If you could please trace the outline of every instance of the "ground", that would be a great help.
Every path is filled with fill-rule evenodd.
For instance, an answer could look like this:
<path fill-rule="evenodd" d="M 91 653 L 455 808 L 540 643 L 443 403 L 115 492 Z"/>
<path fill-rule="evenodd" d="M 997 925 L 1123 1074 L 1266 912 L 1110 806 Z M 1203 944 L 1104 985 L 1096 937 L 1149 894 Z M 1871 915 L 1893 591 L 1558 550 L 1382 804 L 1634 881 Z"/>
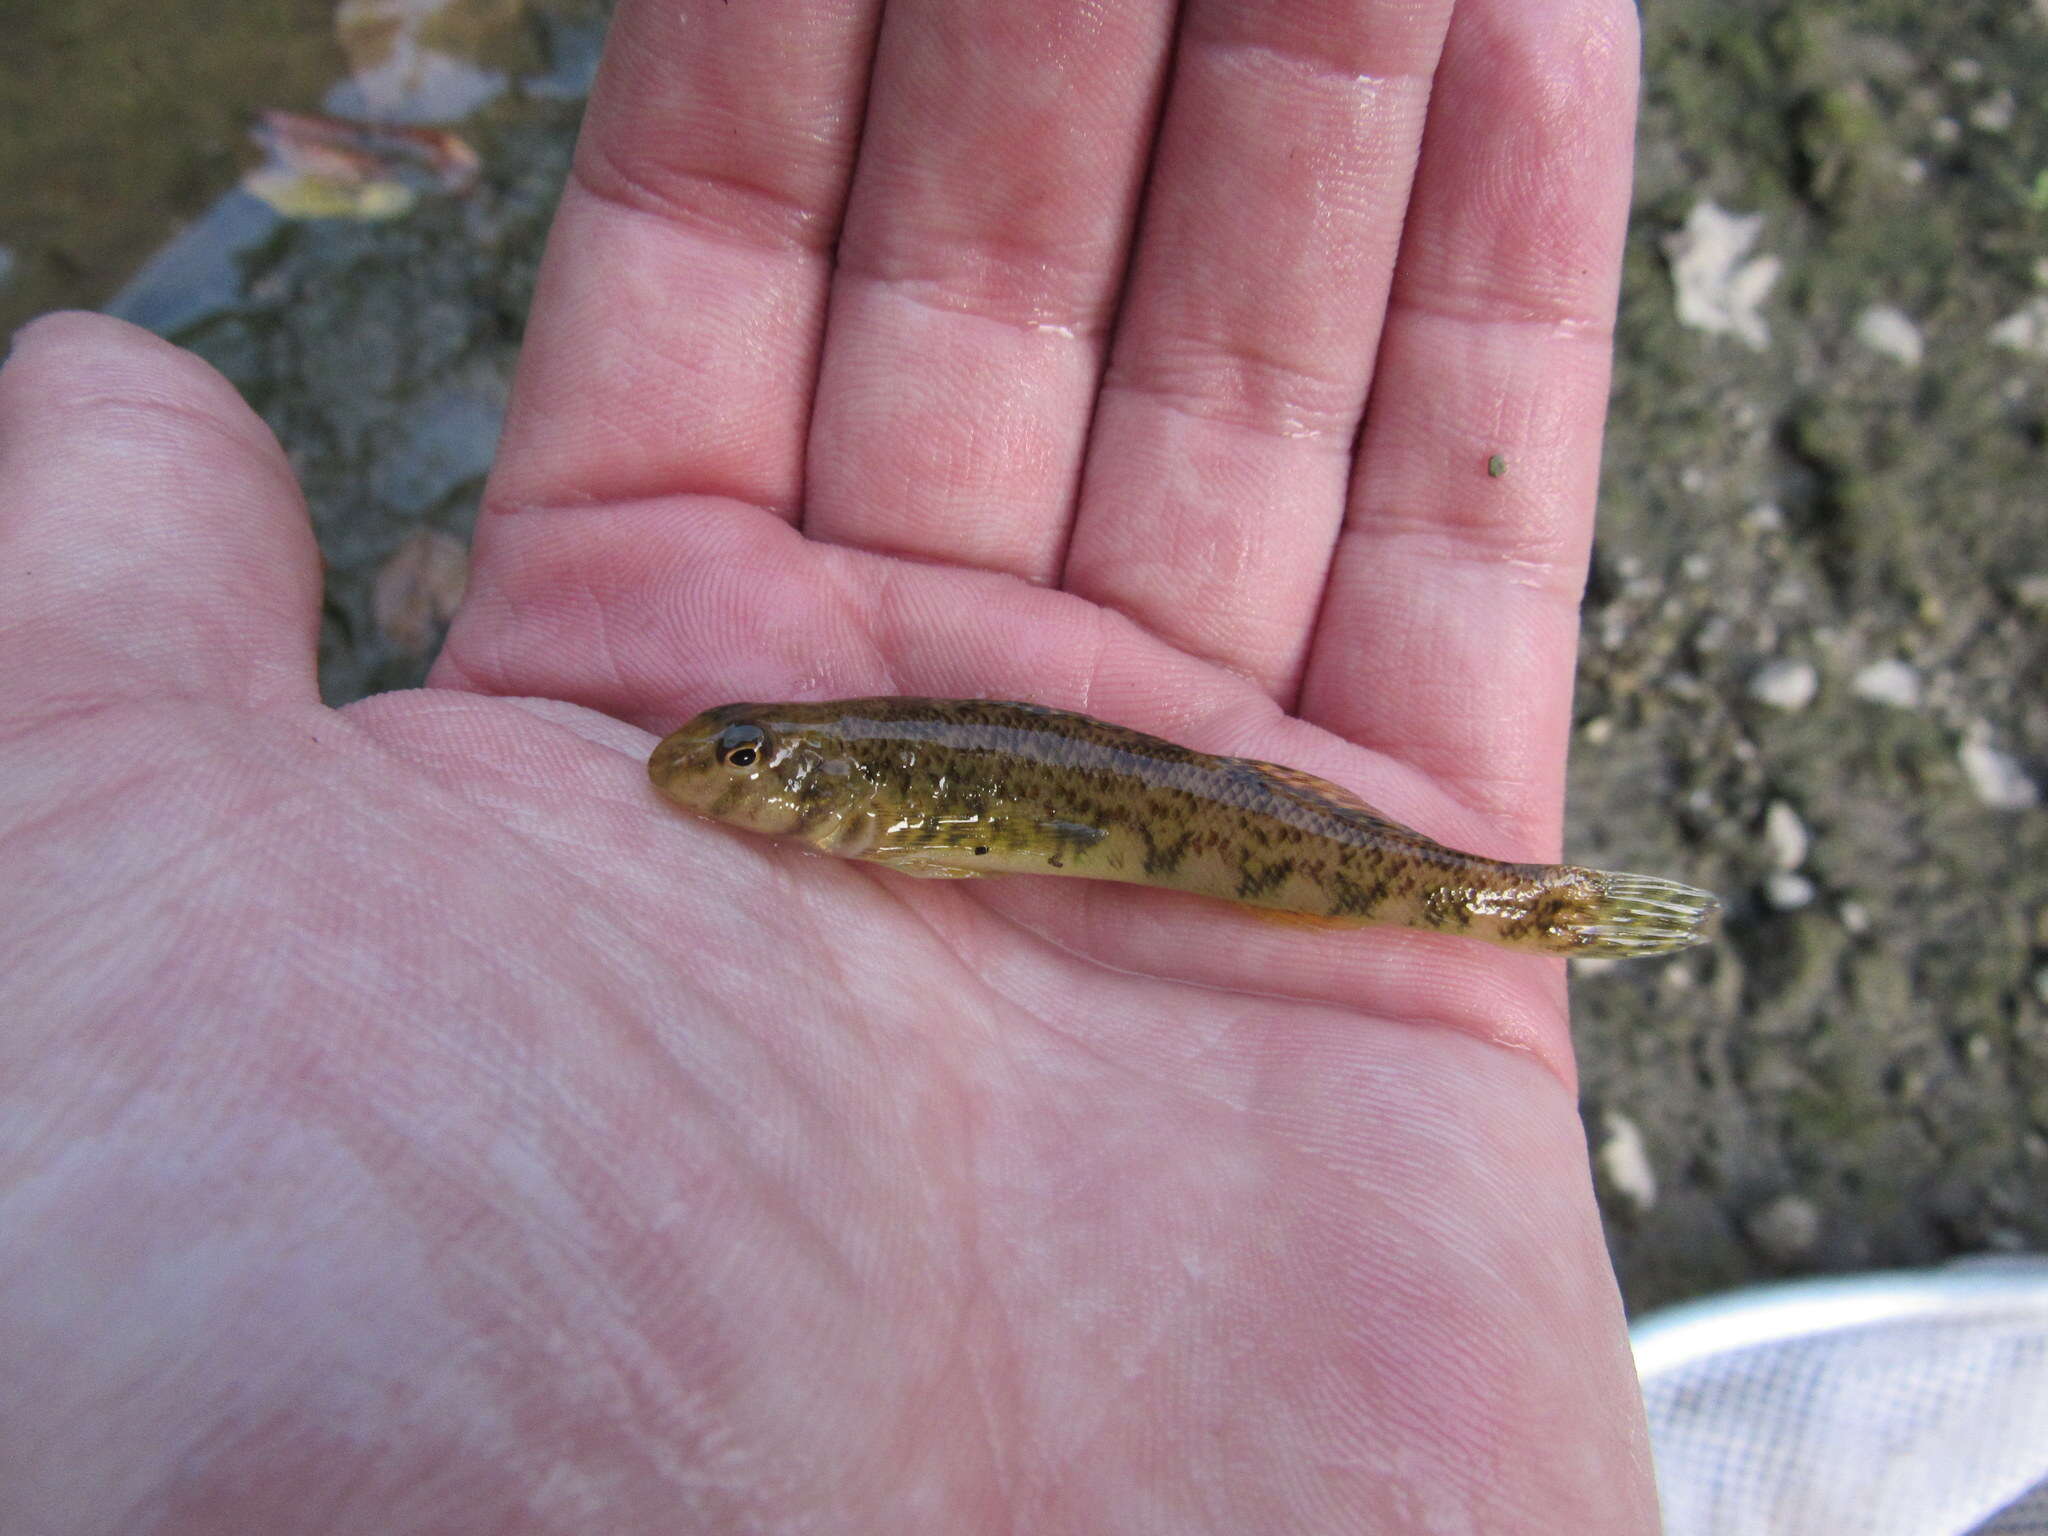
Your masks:
<path fill-rule="evenodd" d="M 1568 840 L 1577 859 L 1684 876 L 1730 897 L 1725 942 L 1670 963 L 1584 968 L 1575 982 L 1586 1116 L 1616 1261 L 1633 1310 L 1773 1276 L 1917 1264 L 2048 1242 L 2048 809 L 2048 535 L 2039 484 L 2048 420 L 2048 133 L 2037 107 L 2048 84 L 2048 3 L 1657 0 L 1646 17 L 1646 92 L 1598 544 L 1586 607 Z M 418 680 L 481 482 L 579 107 L 555 89 L 506 96 L 465 127 L 486 156 L 483 186 L 389 224 L 284 226 L 245 254 L 240 298 L 173 331 L 235 379 L 279 432 L 304 478 L 330 569 L 321 679 L 335 702 Z M 47 225 L 0 283 L 1 320 L 51 302 L 103 302 L 117 256 L 97 245 L 64 276 L 63 231 Z M 153 242 L 167 209 L 194 205 L 182 176 L 222 173 L 234 135 L 211 118 L 179 171 L 128 179 L 122 228 Z M 529 14 L 537 54 L 582 47 L 560 4 Z M 0 164 L 21 208 L 59 162 Z M 0 85 L 29 97 L 19 66 Z"/>

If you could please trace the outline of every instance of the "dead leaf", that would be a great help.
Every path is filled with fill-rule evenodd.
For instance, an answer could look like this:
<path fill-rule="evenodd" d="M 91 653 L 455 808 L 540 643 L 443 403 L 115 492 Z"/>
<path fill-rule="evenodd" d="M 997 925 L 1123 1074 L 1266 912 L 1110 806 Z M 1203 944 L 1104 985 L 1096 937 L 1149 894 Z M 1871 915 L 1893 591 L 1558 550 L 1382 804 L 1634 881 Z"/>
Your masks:
<path fill-rule="evenodd" d="M 411 656 L 424 656 L 459 605 L 466 589 L 468 556 L 465 544 L 443 530 L 425 527 L 409 535 L 379 568 L 372 586 L 373 613 L 379 631 L 391 646 Z"/>

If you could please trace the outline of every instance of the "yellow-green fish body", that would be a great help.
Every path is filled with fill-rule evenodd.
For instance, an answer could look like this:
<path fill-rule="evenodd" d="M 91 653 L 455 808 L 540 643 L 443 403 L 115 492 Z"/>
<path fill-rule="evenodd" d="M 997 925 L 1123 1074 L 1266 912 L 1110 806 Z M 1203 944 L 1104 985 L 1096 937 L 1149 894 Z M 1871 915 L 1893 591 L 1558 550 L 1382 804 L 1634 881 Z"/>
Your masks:
<path fill-rule="evenodd" d="M 1073 713 L 1002 701 L 874 698 L 805 704 L 729 704 L 706 711 L 663 740 L 650 758 L 649 777 L 673 800 L 712 819 L 923 877 L 1031 873 L 1108 880 L 1180 890 L 1338 924 L 1383 923 L 1467 935 L 1523 951 L 1586 957 L 1653 954 L 1703 941 L 1719 908 L 1713 896 L 1673 882 L 1555 865 L 1509 863 L 1457 851 L 1378 814 L 1344 789 L 1308 774 L 1253 760 L 1209 755 Z"/>

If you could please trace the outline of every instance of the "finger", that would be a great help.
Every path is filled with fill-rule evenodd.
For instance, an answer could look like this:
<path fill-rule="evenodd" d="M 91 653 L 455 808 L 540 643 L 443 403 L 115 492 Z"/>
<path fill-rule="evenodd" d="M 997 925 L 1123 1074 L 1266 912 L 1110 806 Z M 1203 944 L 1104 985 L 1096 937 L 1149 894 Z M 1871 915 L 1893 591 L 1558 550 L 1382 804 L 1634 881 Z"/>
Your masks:
<path fill-rule="evenodd" d="M 1446 44 L 1345 525 L 1301 698 L 1302 713 L 1340 734 L 1419 766 L 1516 833 L 1518 857 L 1548 857 L 1557 835 L 1572 666 L 1608 384 L 1612 323 L 1628 200 L 1636 65 L 1635 12 L 1621 0 L 1469 0 L 1457 9 Z"/>
<path fill-rule="evenodd" d="M 822 323 L 829 266 L 858 128 L 877 0 L 774 6 L 703 0 L 627 0 L 620 7 L 546 258 L 506 434 L 488 497 L 492 506 L 586 504 L 668 492 L 712 492 L 794 514 L 801 495 L 802 445 Z M 486 580 L 496 552 L 485 528 L 477 556 Z"/>
<path fill-rule="evenodd" d="M 299 492 L 275 438 L 222 377 L 192 355 L 122 322 L 81 313 L 41 319 L 19 333 L 0 379 L 0 682 L 7 696 L 0 714 L 12 725 L 48 712 L 148 696 L 222 699 L 247 707 L 315 699 L 315 645 L 320 581 L 319 558 Z"/>
<path fill-rule="evenodd" d="M 1020 7 L 1004 0 L 908 0 L 890 7 L 837 268 L 809 460 L 805 528 L 815 537 L 1051 579 L 1056 573 L 1078 487 L 1080 459 L 1100 373 L 1103 330 L 1120 280 L 1173 12 L 1161 3 L 1106 7 L 1069 0 Z"/>
<path fill-rule="evenodd" d="M 1252 676 L 1277 697 L 1290 697 L 1326 577 L 1430 89 L 1448 3 L 1392 7 L 1375 0 L 1320 0 L 1310 6 L 1199 0 L 1188 11 L 1124 318 L 1119 322 L 1063 583 L 1072 591 L 1118 607 L 1175 644 Z"/>

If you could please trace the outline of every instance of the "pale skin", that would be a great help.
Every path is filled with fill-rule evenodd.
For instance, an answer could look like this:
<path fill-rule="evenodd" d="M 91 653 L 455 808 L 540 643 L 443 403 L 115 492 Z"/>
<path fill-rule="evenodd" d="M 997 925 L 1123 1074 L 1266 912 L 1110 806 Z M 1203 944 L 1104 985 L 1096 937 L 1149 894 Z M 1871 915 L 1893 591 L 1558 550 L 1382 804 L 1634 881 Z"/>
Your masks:
<path fill-rule="evenodd" d="M 429 689 L 327 712 L 313 691 L 318 557 L 280 449 L 224 382 L 189 355 L 108 320 L 59 316 L 18 336 L 0 391 L 0 1528 L 46 1531 L 1653 1531 L 1646 1439 L 1575 1112 L 1562 966 L 1433 934 L 1286 930 L 1172 894 L 1029 880 L 919 883 L 699 824 L 654 796 L 642 766 L 653 736 L 714 701 L 892 693 L 1021 697 L 1324 774 L 1442 840 L 1510 859 L 1552 859 L 1629 172 L 1636 37 L 1621 0 L 1037 3 L 966 0 L 624 3 L 553 240 L 464 607 Z"/>

